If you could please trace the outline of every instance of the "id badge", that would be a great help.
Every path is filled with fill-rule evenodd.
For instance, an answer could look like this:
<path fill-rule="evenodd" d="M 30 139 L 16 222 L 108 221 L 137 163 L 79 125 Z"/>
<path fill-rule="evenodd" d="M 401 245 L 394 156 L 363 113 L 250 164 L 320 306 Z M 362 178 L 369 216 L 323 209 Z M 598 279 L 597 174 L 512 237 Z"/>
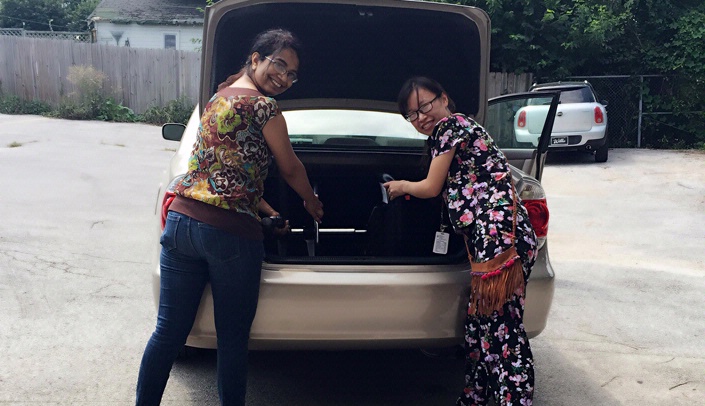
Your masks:
<path fill-rule="evenodd" d="M 435 239 L 433 249 L 433 253 L 445 255 L 448 251 L 449 233 L 441 231 L 437 231 L 435 235 Z"/>

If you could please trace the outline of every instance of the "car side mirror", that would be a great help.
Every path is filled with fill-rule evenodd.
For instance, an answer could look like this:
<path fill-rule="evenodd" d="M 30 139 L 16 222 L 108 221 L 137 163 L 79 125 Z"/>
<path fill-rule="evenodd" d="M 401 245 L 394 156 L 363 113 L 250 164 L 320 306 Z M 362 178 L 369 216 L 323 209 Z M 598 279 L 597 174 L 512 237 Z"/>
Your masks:
<path fill-rule="evenodd" d="M 186 127 L 184 124 L 178 123 L 167 123 L 162 126 L 162 135 L 164 139 L 172 141 L 180 141 L 182 137 Z"/>

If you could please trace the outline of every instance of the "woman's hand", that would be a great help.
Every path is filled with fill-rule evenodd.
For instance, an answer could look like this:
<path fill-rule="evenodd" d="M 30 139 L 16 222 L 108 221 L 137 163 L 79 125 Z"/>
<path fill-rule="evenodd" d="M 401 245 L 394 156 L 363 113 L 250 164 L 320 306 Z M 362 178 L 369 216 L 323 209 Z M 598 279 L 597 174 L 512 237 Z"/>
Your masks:
<path fill-rule="evenodd" d="M 257 206 L 259 211 L 267 217 L 279 217 L 281 216 L 279 212 L 272 208 L 264 198 L 261 198 Z M 273 233 L 278 236 L 283 236 L 290 232 L 289 220 L 285 220 L 284 226 L 280 227 L 275 227 L 271 228 Z"/>
<path fill-rule="evenodd" d="M 273 229 L 273 233 L 278 236 L 284 236 L 290 232 L 290 229 L 289 220 L 285 220 L 285 225 L 282 227 L 276 227 Z"/>
<path fill-rule="evenodd" d="M 404 180 L 398 180 L 393 181 L 387 182 L 383 184 L 387 192 L 388 198 L 391 200 L 408 193 L 404 189 L 405 184 L 409 182 Z"/>
<path fill-rule="evenodd" d="M 317 195 L 310 199 L 304 201 L 304 206 L 308 212 L 313 218 L 317 223 L 321 223 L 323 215 L 324 215 L 322 202 L 319 200 Z"/>
<path fill-rule="evenodd" d="M 413 182 L 404 180 L 387 182 L 383 184 L 387 191 L 389 198 L 392 200 L 400 196 L 408 194 L 418 198 L 428 199 L 437 196 L 441 193 L 448 175 L 451 162 L 455 154 L 455 146 L 449 152 L 438 156 L 432 159 L 427 177 L 421 181 Z"/>

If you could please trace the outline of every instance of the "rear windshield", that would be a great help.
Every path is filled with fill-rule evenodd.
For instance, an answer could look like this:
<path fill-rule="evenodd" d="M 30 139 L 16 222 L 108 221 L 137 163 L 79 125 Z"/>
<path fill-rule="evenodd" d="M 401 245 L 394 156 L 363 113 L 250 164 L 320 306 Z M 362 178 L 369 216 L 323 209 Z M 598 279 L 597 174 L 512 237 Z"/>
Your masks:
<path fill-rule="evenodd" d="M 352 110 L 301 110 L 285 111 L 283 114 L 286 120 L 290 139 L 293 145 L 302 145 L 316 147 L 378 148 L 423 147 L 427 136 L 419 133 L 398 113 Z"/>
<path fill-rule="evenodd" d="M 583 87 L 583 88 L 561 92 L 559 101 L 561 104 L 576 103 L 591 103 L 595 102 L 594 96 L 589 87 Z M 557 90 L 554 88 L 537 88 L 533 91 L 544 90 Z M 533 99 L 535 100 L 529 102 L 529 104 L 538 104 L 538 99 Z"/>

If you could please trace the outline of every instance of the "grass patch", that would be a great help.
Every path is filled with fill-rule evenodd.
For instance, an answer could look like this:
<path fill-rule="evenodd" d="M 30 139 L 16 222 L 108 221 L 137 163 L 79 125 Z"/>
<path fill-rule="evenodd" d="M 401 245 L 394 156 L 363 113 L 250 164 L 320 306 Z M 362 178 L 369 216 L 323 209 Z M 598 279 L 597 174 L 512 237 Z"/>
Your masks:
<path fill-rule="evenodd" d="M 23 144 L 18 142 L 14 142 L 14 140 L 12 143 L 8 144 L 8 147 L 11 148 L 21 147 Z"/>

